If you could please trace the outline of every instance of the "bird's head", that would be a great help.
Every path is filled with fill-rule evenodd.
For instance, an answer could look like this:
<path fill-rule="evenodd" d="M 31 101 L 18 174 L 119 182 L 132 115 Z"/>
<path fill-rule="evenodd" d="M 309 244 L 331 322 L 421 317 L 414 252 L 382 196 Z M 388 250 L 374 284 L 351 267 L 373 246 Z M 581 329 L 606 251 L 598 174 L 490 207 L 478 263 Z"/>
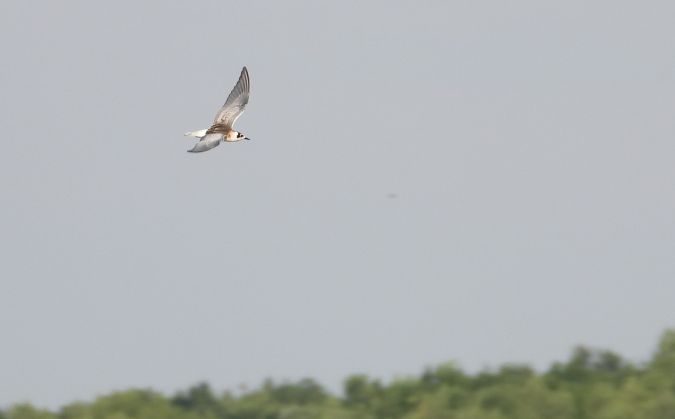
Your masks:
<path fill-rule="evenodd" d="M 250 138 L 246 137 L 244 133 L 238 132 L 237 135 L 237 139 L 240 140 L 250 140 Z"/>

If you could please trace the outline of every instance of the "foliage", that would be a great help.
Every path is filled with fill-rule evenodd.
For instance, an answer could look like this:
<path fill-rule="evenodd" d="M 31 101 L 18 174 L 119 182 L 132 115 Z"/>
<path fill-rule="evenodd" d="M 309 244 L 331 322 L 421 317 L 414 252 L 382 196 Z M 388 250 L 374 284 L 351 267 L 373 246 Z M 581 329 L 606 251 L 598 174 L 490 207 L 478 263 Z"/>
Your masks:
<path fill-rule="evenodd" d="M 278 383 L 267 379 L 259 389 L 237 396 L 227 393 L 216 395 L 207 383 L 201 383 L 170 397 L 148 390 L 129 390 L 100 397 L 91 403 L 72 403 L 55 412 L 38 409 L 28 404 L 19 404 L 0 412 L 1 419 L 402 419 L 675 419 L 675 330 L 668 330 L 663 335 L 651 360 L 643 365 L 632 365 L 613 352 L 577 347 L 566 362 L 554 364 L 547 372 L 539 373 L 525 365 L 506 365 L 496 370 L 469 375 L 451 363 L 427 369 L 418 377 L 410 377 L 386 383 L 361 375 L 352 375 L 345 380 L 343 397 L 337 397 L 326 392 L 321 385 L 310 379 Z"/>

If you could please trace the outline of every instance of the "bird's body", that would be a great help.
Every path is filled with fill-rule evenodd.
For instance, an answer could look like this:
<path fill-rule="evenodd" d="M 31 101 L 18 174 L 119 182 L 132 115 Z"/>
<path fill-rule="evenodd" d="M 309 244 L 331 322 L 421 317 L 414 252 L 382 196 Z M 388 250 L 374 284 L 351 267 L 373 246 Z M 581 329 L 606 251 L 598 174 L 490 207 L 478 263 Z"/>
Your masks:
<path fill-rule="evenodd" d="M 250 90 L 250 81 L 247 69 L 244 67 L 241 72 L 239 80 L 231 92 L 226 101 L 215 117 L 213 125 L 208 129 L 206 129 L 185 133 L 186 136 L 197 137 L 200 141 L 188 152 L 200 152 L 207 151 L 217 146 L 222 142 L 235 142 L 243 140 L 250 140 L 242 133 L 234 130 L 233 126 L 236 121 L 243 112 L 245 107 L 248 102 Z"/>

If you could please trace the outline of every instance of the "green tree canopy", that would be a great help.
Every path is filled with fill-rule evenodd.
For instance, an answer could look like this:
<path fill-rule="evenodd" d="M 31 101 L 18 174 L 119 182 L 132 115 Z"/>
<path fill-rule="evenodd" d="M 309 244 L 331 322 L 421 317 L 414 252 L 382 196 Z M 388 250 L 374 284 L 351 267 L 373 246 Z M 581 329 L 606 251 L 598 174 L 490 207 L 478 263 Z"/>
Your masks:
<path fill-rule="evenodd" d="M 153 391 L 140 389 L 117 392 L 100 397 L 90 403 L 72 403 L 55 412 L 34 407 L 29 404 L 18 404 L 0 412 L 0 419 L 543 419 L 675 419 L 675 330 L 668 330 L 663 333 L 651 360 L 640 365 L 627 362 L 614 352 L 581 346 L 574 349 L 567 361 L 555 363 L 546 371 L 538 372 L 526 365 L 509 364 L 474 374 L 467 374 L 451 362 L 427 369 L 419 376 L 400 378 L 387 383 L 362 374 L 349 376 L 344 382 L 343 395 L 339 397 L 329 393 L 317 382 L 308 378 L 296 381 L 275 382 L 268 379 L 257 389 L 238 395 L 214 392 L 207 383 L 199 383 L 170 397 Z"/>

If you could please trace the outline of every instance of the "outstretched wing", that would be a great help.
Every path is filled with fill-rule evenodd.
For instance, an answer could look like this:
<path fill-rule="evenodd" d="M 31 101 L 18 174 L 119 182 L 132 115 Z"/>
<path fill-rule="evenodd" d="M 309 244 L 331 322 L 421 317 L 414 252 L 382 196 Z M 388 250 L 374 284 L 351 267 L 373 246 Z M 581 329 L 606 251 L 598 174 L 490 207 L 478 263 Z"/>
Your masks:
<path fill-rule="evenodd" d="M 219 145 L 223 138 L 223 135 L 219 133 L 212 133 L 206 135 L 198 141 L 192 149 L 187 151 L 195 153 L 207 151 Z"/>
<path fill-rule="evenodd" d="M 225 103 L 216 116 L 213 124 L 223 124 L 230 128 L 232 128 L 238 117 L 242 114 L 249 99 L 250 83 L 249 75 L 246 67 L 243 67 L 238 81 L 229 95 Z"/>

